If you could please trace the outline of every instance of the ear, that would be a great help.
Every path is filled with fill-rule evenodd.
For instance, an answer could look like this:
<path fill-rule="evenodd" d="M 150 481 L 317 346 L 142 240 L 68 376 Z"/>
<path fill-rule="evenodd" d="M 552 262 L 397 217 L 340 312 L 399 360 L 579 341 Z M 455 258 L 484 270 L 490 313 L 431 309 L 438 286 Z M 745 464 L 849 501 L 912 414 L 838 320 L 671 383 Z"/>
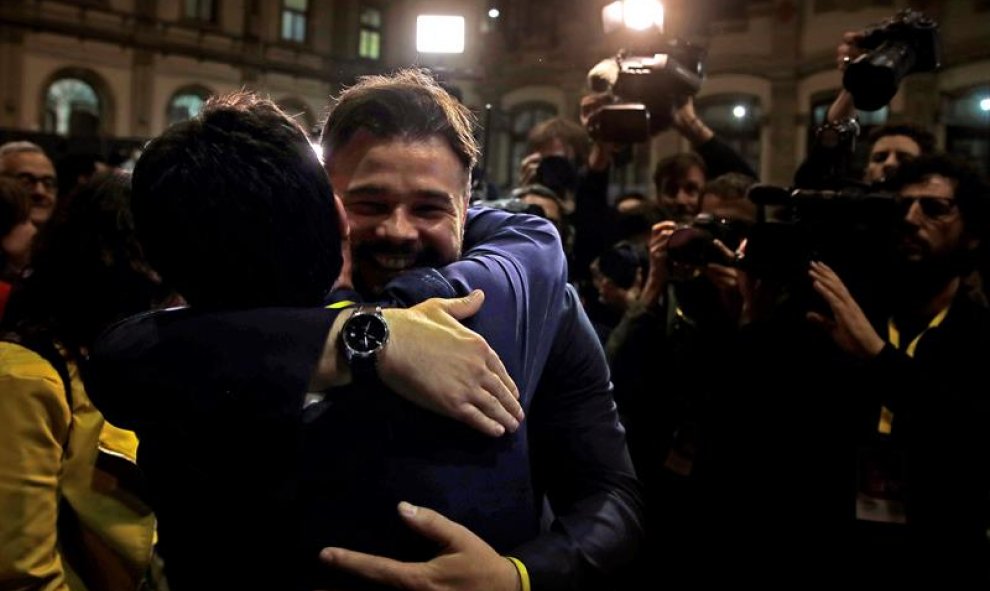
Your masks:
<path fill-rule="evenodd" d="M 345 207 L 344 206 L 340 197 L 335 194 L 333 195 L 334 201 L 338 217 L 339 229 L 342 240 L 349 241 L 350 235 L 350 230 L 349 223 Z"/>

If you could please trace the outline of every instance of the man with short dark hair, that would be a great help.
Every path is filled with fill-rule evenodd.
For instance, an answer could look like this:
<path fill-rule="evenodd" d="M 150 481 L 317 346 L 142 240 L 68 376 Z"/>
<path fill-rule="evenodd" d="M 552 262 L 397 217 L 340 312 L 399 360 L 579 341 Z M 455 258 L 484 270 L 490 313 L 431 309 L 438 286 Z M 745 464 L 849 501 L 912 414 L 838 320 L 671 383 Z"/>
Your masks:
<path fill-rule="evenodd" d="M 909 124 L 887 124 L 874 129 L 869 136 L 870 149 L 867 166 L 864 175 L 864 180 L 869 183 L 881 183 L 893 176 L 899 166 L 922 155 L 932 154 L 935 149 L 935 139 L 933 134 L 917 126 Z"/>
<path fill-rule="evenodd" d="M 31 221 L 39 226 L 49 219 L 54 209 L 57 197 L 57 181 L 54 166 L 41 147 L 28 141 L 16 141 L 0 145 L 0 175 L 12 177 L 21 182 L 31 193 L 32 206 L 31 211 Z"/>

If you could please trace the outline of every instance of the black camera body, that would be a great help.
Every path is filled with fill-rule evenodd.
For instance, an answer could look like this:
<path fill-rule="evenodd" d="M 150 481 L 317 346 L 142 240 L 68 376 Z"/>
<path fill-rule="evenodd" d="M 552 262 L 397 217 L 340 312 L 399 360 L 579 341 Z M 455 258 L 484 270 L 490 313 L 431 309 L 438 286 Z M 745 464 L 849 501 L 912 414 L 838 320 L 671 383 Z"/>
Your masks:
<path fill-rule="evenodd" d="M 588 74 L 589 85 L 594 92 L 610 92 L 615 98 L 615 103 L 601 108 L 590 117 L 588 124 L 589 133 L 595 140 L 619 143 L 631 143 L 640 142 L 670 127 L 673 121 L 673 112 L 687 97 L 694 96 L 700 89 L 704 74 L 704 49 L 681 40 L 673 39 L 665 42 L 661 50 L 651 55 L 631 55 L 625 51 L 596 65 Z"/>
<path fill-rule="evenodd" d="M 736 264 L 736 258 L 727 256 L 715 243 L 716 239 L 734 252 L 750 229 L 750 223 L 738 220 L 713 216 L 709 214 L 698 214 L 691 224 L 679 226 L 671 235 L 667 244 L 667 254 L 668 266 L 674 279 L 690 279 L 707 264 L 712 263 L 730 266 Z"/>
<path fill-rule="evenodd" d="M 907 9 L 887 20 L 866 30 L 858 45 L 868 51 L 849 64 L 844 74 L 843 85 L 852 95 L 857 109 L 868 111 L 878 110 L 887 105 L 896 93 L 902 78 L 911 73 L 933 71 L 940 67 L 941 45 L 937 23 L 921 13 Z"/>

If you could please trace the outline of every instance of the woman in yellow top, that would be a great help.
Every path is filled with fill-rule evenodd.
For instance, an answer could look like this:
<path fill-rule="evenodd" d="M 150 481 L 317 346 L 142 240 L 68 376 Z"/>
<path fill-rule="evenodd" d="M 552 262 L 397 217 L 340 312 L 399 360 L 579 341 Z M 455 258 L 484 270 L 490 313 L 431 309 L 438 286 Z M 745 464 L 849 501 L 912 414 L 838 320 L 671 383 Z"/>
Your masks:
<path fill-rule="evenodd" d="M 144 265 L 129 212 L 130 177 L 117 173 L 99 177 L 63 203 L 39 236 L 33 255 L 33 272 L 11 301 L 0 346 L 0 589 L 77 590 L 135 590 L 143 581 L 152 555 L 154 517 L 142 496 L 140 475 L 135 464 L 137 441 L 132 432 L 118 429 L 106 422 L 87 397 L 84 380 L 87 349 L 100 330 L 115 319 L 151 308 L 164 294 L 154 274 Z"/>

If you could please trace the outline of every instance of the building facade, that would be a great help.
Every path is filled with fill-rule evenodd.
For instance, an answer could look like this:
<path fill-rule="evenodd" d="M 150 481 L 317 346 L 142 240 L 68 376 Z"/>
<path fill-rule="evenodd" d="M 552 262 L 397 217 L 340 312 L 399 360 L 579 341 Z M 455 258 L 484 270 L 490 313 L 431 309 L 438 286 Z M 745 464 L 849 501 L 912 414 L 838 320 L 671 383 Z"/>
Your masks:
<path fill-rule="evenodd" d="M 486 168 L 491 179 L 505 188 L 513 183 L 518 160 L 525 152 L 525 134 L 533 124 L 554 115 L 576 118 L 589 67 L 619 50 L 622 40 L 602 33 L 599 0 L 2 0 L 0 12 L 0 140 L 28 136 L 60 151 L 93 150 L 105 153 L 121 146 L 134 146 L 196 112 L 208 95 L 247 87 L 268 94 L 309 128 L 317 128 L 330 96 L 359 76 L 414 64 L 429 67 L 458 89 L 485 125 Z M 905 120 L 931 126 L 948 148 L 968 155 L 990 169 L 990 3 L 985 0 L 859 0 L 761 0 L 718 2 L 665 1 L 668 33 L 683 36 L 707 48 L 707 77 L 696 102 L 700 116 L 742 152 L 768 182 L 787 183 L 807 148 L 809 133 L 841 86 L 834 53 L 844 31 L 861 29 L 911 5 L 940 21 L 945 59 L 939 72 L 908 77 L 887 111 L 863 115 L 866 123 Z M 418 15 L 462 16 L 465 32 L 464 53 L 447 55 L 417 52 L 416 25 Z M 647 189 L 653 163 L 660 157 L 687 148 L 675 134 L 667 132 L 635 150 L 632 164 L 616 174 L 616 184 L 626 189 Z"/>

